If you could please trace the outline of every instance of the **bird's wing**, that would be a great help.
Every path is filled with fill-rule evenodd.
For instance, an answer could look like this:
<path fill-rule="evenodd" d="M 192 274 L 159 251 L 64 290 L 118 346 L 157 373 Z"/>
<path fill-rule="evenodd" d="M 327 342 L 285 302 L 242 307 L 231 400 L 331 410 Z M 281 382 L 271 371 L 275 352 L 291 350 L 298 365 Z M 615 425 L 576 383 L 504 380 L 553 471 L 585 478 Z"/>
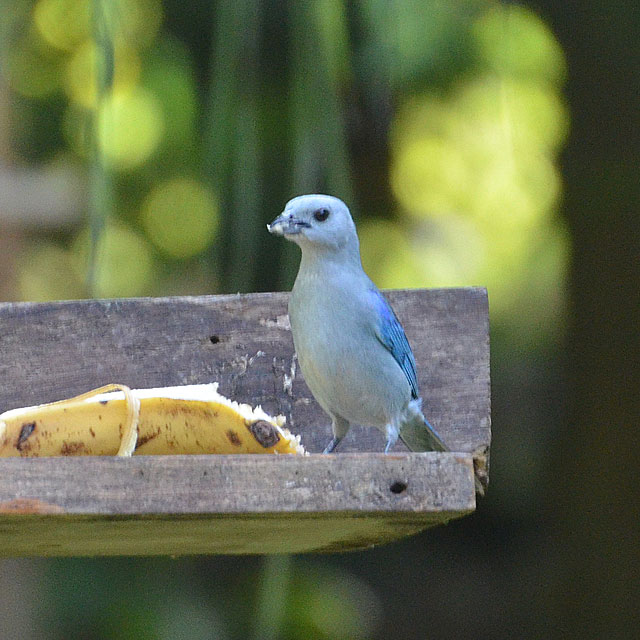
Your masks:
<path fill-rule="evenodd" d="M 376 331 L 376 337 L 389 351 L 402 369 L 411 387 L 412 398 L 419 398 L 415 359 L 403 328 L 391 307 L 380 291 L 374 288 L 371 292 L 378 320 Z"/>

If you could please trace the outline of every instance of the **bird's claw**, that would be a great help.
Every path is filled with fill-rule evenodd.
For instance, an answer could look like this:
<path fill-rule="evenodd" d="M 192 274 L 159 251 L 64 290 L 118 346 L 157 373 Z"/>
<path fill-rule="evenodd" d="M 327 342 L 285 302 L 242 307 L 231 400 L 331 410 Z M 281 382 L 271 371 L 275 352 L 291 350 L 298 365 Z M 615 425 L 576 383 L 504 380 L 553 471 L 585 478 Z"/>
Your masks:
<path fill-rule="evenodd" d="M 340 442 L 343 438 L 334 437 L 329 443 L 325 449 L 324 448 L 323 454 L 329 454 L 333 452 L 336 447 Z"/>

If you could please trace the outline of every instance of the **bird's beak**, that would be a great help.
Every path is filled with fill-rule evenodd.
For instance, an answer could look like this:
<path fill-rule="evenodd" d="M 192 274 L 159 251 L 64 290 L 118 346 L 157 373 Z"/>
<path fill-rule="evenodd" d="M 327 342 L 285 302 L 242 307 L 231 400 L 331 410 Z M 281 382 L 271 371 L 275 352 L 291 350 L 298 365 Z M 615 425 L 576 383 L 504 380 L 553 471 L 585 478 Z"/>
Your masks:
<path fill-rule="evenodd" d="M 289 212 L 285 211 L 270 224 L 267 225 L 267 229 L 271 234 L 283 236 L 287 236 L 299 234 L 304 228 L 308 228 L 312 225 L 308 223 L 298 219 Z"/>

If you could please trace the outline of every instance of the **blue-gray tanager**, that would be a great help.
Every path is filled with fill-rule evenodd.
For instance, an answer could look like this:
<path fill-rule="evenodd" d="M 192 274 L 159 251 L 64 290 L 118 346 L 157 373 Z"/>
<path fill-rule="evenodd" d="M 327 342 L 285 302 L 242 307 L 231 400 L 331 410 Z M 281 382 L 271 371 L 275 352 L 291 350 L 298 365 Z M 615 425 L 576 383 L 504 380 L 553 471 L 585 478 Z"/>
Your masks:
<path fill-rule="evenodd" d="M 385 453 L 390 451 L 399 437 L 413 451 L 448 450 L 442 440 L 422 415 L 414 357 L 402 326 L 386 300 L 362 269 L 356 228 L 347 207 L 340 199 L 327 195 L 305 195 L 289 200 L 283 213 L 267 228 L 272 234 L 281 235 L 299 245 L 302 251 L 301 263 L 289 302 L 289 316 L 294 343 L 301 369 L 311 392 L 332 421 L 333 438 L 324 451 L 331 453 L 347 433 L 351 423 L 376 427 L 386 435 Z"/>

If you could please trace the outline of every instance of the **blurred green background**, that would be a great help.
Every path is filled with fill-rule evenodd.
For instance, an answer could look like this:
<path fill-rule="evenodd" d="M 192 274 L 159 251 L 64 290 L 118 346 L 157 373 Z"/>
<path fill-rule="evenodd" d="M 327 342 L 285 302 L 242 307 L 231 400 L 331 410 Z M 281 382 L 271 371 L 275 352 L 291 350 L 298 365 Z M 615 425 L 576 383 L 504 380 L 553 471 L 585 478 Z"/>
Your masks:
<path fill-rule="evenodd" d="M 185 638 L 381 639 L 558 637 L 637 638 L 639 579 L 637 488 L 629 476 L 637 463 L 640 388 L 639 54 L 640 14 L 637 3 L 506 3 L 466 0 L 2 0 L 0 8 L 0 300 L 26 300 L 215 293 L 289 289 L 297 270 L 298 249 L 269 236 L 264 227 L 295 194 L 327 191 L 348 201 L 358 225 L 365 268 L 380 287 L 487 285 L 491 304 L 493 411 L 494 433 L 490 491 L 475 515 L 400 543 L 361 553 L 283 558 L 237 557 L 0 560 L 0 638 Z"/>

